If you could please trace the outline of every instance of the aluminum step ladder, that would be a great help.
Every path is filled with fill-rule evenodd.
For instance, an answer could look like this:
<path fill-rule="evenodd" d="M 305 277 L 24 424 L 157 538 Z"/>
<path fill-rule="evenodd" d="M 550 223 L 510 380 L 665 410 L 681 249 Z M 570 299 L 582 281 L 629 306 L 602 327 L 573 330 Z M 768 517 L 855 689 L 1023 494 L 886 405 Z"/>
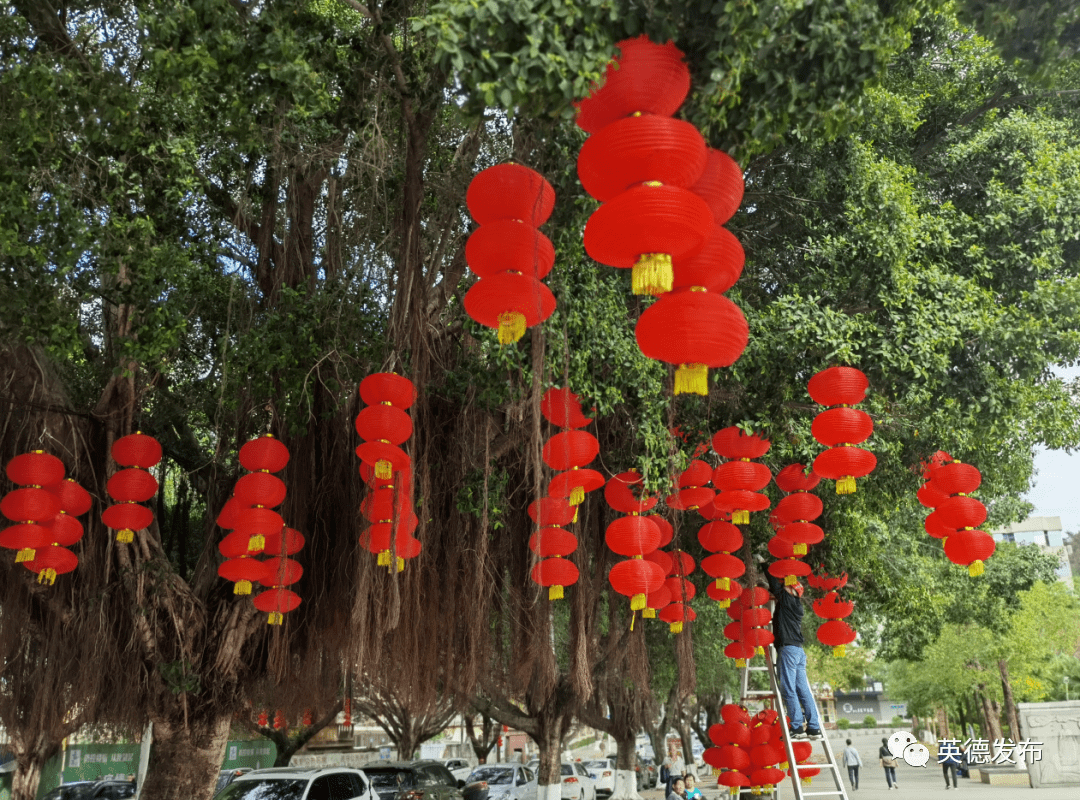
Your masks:
<path fill-rule="evenodd" d="M 748 660 L 742 675 L 742 701 L 745 706 L 749 702 L 762 702 L 768 699 L 779 715 L 783 733 L 783 740 L 787 760 L 792 770 L 791 778 L 794 797 L 798 800 L 815 797 L 837 797 L 843 800 L 849 800 L 848 795 L 843 785 L 841 769 L 837 762 L 830 742 L 823 729 L 821 740 L 805 740 L 812 744 L 816 741 L 822 745 L 826 761 L 822 764 L 818 763 L 796 764 L 788 725 L 786 712 L 777 679 L 773 654 L 773 646 L 765 647 L 765 666 L 752 666 L 752 660 Z M 808 792 L 799 779 L 799 770 L 817 768 L 821 770 L 820 777 L 824 778 L 826 773 L 832 777 L 834 788 Z M 769 679 L 770 690 L 752 689 L 750 685 L 750 672 L 767 672 Z"/>

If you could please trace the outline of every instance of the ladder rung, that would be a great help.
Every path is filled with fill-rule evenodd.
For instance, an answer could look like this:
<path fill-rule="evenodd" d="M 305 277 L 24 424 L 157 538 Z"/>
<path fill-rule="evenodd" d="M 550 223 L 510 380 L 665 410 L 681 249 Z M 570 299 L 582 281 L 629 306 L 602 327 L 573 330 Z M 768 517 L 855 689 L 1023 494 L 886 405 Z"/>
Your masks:
<path fill-rule="evenodd" d="M 803 792 L 801 797 L 826 796 L 843 796 L 844 792 L 840 790 L 830 790 L 832 791 L 809 792 Z"/>

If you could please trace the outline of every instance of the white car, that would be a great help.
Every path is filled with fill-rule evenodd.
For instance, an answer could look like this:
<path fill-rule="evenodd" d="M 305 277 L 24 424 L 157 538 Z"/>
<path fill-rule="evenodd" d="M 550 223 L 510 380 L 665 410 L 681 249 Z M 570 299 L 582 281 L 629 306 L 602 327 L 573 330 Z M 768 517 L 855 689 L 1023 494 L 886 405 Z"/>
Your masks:
<path fill-rule="evenodd" d="M 473 768 L 466 759 L 458 758 L 449 759 L 444 762 L 446 767 L 453 775 L 456 780 L 467 780 L 473 771 Z"/>
<path fill-rule="evenodd" d="M 565 800 L 597 800 L 596 784 L 581 762 L 561 762 L 560 767 L 562 790 L 561 797 Z"/>
<path fill-rule="evenodd" d="M 615 770 L 609 759 L 599 759 L 586 762 L 584 764 L 595 784 L 595 792 L 597 797 L 602 798 L 610 797 L 613 793 L 615 788 Z"/>
<path fill-rule="evenodd" d="M 485 782 L 488 788 L 488 800 L 537 800 L 537 780 L 533 772 L 520 763 L 497 763 L 480 765 L 475 769 L 466 780 L 466 784 Z"/>
<path fill-rule="evenodd" d="M 301 800 L 378 800 L 373 795 L 369 781 L 361 770 L 342 767 L 324 768 L 297 768 L 286 767 L 255 770 L 236 777 L 214 800 Z"/>

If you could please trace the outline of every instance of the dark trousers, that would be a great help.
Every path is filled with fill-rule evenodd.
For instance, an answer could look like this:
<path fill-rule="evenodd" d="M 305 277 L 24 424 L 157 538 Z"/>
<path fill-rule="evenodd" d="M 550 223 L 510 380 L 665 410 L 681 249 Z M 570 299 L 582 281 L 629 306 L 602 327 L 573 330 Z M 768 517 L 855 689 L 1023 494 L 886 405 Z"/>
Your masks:
<path fill-rule="evenodd" d="M 886 766 L 884 769 L 888 787 L 892 787 L 896 782 L 895 767 L 890 767 Z"/>
<path fill-rule="evenodd" d="M 952 787 L 957 789 L 957 782 L 956 765 L 948 762 L 942 763 L 944 780 L 947 788 L 949 785 L 950 771 L 951 773 L 952 783 Z"/>
<path fill-rule="evenodd" d="M 853 766 L 847 766 L 849 781 L 853 789 L 858 789 L 859 771 L 859 766 Z"/>

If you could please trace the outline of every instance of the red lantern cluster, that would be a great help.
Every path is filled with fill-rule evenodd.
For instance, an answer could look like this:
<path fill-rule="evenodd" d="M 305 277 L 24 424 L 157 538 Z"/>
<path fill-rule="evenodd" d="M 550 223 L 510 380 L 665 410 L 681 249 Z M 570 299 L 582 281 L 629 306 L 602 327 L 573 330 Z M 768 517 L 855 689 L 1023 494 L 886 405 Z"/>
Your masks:
<path fill-rule="evenodd" d="M 749 329 L 740 309 L 721 294 L 732 286 L 742 272 L 744 254 L 737 240 L 722 225 L 736 212 L 743 195 L 742 170 L 724 153 L 710 150 L 692 124 L 672 118 L 689 92 L 690 77 L 681 52 L 671 43 L 656 46 L 644 36 L 619 42 L 621 56 L 608 66 L 604 84 L 579 104 L 578 125 L 590 135 L 578 158 L 578 174 L 586 191 L 603 204 L 590 216 L 583 235 L 586 252 L 597 262 L 620 268 L 631 268 L 633 293 L 662 296 L 640 317 L 635 334 L 644 356 L 676 365 L 674 393 L 708 394 L 707 369 L 732 365 L 746 347 Z"/>
<path fill-rule="evenodd" d="M 984 531 L 976 529 L 988 518 L 985 505 L 970 495 L 981 485 L 981 473 L 974 466 L 956 461 L 936 467 L 930 474 L 930 488 L 936 495 L 945 497 L 927 518 L 925 525 L 927 531 L 933 536 L 939 531 L 943 534 L 945 555 L 955 564 L 968 567 L 969 576 L 976 577 L 984 573 L 984 561 L 994 553 L 996 546 L 992 536 Z"/>
<path fill-rule="evenodd" d="M 705 550 L 714 554 L 704 558 L 701 563 L 702 570 L 715 580 L 706 587 L 707 594 L 719 603 L 720 608 L 728 608 L 732 600 L 740 596 L 743 588 L 736 579 L 745 574 L 745 565 L 741 559 L 732 553 L 742 547 L 744 541 L 742 533 L 736 525 L 722 517 L 729 516 L 712 506 L 713 513 L 720 518 L 713 519 L 702 526 L 698 533 L 699 542 Z"/>
<path fill-rule="evenodd" d="M 57 458 L 42 451 L 33 451 L 13 458 L 7 465 L 6 472 L 9 479 L 20 487 L 8 493 L 0 503 L 0 513 L 16 524 L 0 532 L 0 546 L 17 551 L 16 560 L 38 576 L 38 583 L 54 584 L 57 576 L 73 571 L 78 563 L 78 558 L 69 548 L 81 539 L 84 533 L 83 526 L 76 518 L 86 513 L 91 507 L 90 494 L 71 478 L 65 478 L 65 465 Z"/>
<path fill-rule="evenodd" d="M 573 521 L 576 511 L 565 498 L 546 497 L 533 502 L 528 508 L 529 515 L 538 528 L 530 538 L 530 547 L 540 558 L 531 571 L 531 579 L 540 586 L 547 587 L 549 600 L 564 598 L 564 587 L 575 583 L 579 576 L 579 571 L 575 564 L 567 558 L 577 547 L 577 540 L 573 533 L 563 528 Z"/>
<path fill-rule="evenodd" d="M 932 473 L 939 467 L 952 461 L 952 457 L 948 453 L 939 450 L 932 454 L 928 460 L 920 465 L 924 482 L 917 492 L 917 498 L 920 504 L 932 510 L 945 500 L 948 499 L 948 495 L 941 492 L 932 486 L 931 481 Z"/>
<path fill-rule="evenodd" d="M 864 412 L 850 407 L 863 401 L 869 385 L 867 378 L 861 371 L 850 367 L 831 367 L 813 376 L 808 385 L 808 393 L 818 404 L 830 407 L 815 418 L 811 431 L 817 441 L 829 448 L 815 459 L 813 469 L 820 477 L 836 480 L 836 494 L 850 494 L 856 492 L 856 479 L 867 476 L 876 466 L 876 458 L 870 451 L 854 446 L 866 440 L 873 431 L 873 420 Z"/>
<path fill-rule="evenodd" d="M 724 649 L 726 656 L 735 660 L 736 667 L 745 667 L 745 662 L 756 654 L 763 654 L 765 646 L 772 644 L 774 637 L 771 631 L 767 628 L 771 623 L 771 613 L 766 606 L 770 600 L 769 592 L 761 587 L 751 587 L 743 591 L 730 605 L 726 611 L 732 622 L 725 626 L 723 635 L 732 640 Z"/>
<path fill-rule="evenodd" d="M 102 512 L 102 521 L 108 527 L 117 531 L 116 540 L 123 543 L 132 543 L 135 531 L 147 529 L 153 521 L 153 513 L 150 508 L 139 504 L 151 499 L 158 490 L 158 482 L 148 470 L 160 462 L 162 455 L 162 447 L 153 437 L 138 432 L 115 440 L 111 451 L 114 462 L 127 469 L 118 470 L 108 481 L 106 488 L 108 494 L 116 503 Z"/>
<path fill-rule="evenodd" d="M 689 602 L 696 595 L 696 588 L 687 578 L 692 574 L 696 566 L 694 560 L 689 554 L 677 549 L 670 552 L 671 564 L 667 571 L 664 587 L 668 592 L 670 601 L 658 610 L 658 619 L 668 623 L 670 632 L 675 634 L 683 632 L 684 623 L 693 621 L 696 617 L 696 612 L 690 607 Z"/>
<path fill-rule="evenodd" d="M 656 505 L 657 499 L 634 494 L 643 484 L 643 478 L 634 470 L 613 476 L 607 483 L 604 492 L 606 501 L 612 509 L 625 515 L 614 520 L 606 529 L 605 540 L 609 548 L 617 554 L 628 558 L 616 564 L 609 572 L 609 581 L 615 591 L 631 599 L 631 612 L 646 610 L 648 596 L 665 586 L 665 571 L 654 561 L 646 560 L 645 556 L 657 550 L 662 538 L 661 529 L 650 516 L 641 516 Z"/>
<path fill-rule="evenodd" d="M 785 777 L 783 769 L 776 766 L 782 762 L 787 767 L 783 742 L 783 732 L 777 712 L 772 709 L 764 709 L 751 719 L 750 731 L 751 735 L 749 756 L 752 768 L 749 777 L 752 794 L 772 794 L 775 785 L 779 784 Z"/>
<path fill-rule="evenodd" d="M 471 215 L 481 226 L 469 237 L 465 252 L 467 262 L 479 279 L 464 296 L 464 307 L 469 316 L 482 325 L 497 329 L 499 344 L 517 342 L 527 329 L 547 319 L 554 311 L 556 303 L 553 293 L 540 281 L 551 271 L 555 256 L 553 244 L 536 228 L 548 219 L 554 207 L 555 195 L 549 183 L 535 171 L 518 164 L 507 163 L 488 168 L 477 175 L 470 184 L 466 198 Z"/>
<path fill-rule="evenodd" d="M 811 764 L 813 745 L 807 741 L 795 741 L 791 743 L 795 764 L 789 768 L 787 774 L 791 776 L 797 776 L 803 785 L 811 785 L 811 778 L 821 773 L 821 768 L 814 766 L 803 766 Z"/>
<path fill-rule="evenodd" d="M 711 440 L 715 452 L 728 461 L 717 467 L 713 474 L 713 483 L 719 491 L 715 498 L 714 504 L 719 510 L 731 513 L 731 521 L 735 524 L 748 524 L 750 511 L 766 510 L 770 504 L 768 497 L 760 492 L 771 480 L 771 472 L 765 465 L 751 461 L 767 454 L 771 442 L 757 434 L 747 435 L 734 425 L 716 433 Z"/>
<path fill-rule="evenodd" d="M 643 618 L 656 618 L 659 611 L 663 610 L 674 599 L 665 579 L 674 571 L 674 561 L 672 554 L 660 549 L 670 544 L 674 535 L 674 528 L 667 520 L 657 514 L 649 517 L 660 532 L 660 541 L 657 549 L 645 555 L 645 559 L 654 562 L 661 568 L 665 581 L 660 588 L 648 594 L 646 600 L 646 606 L 642 613 Z"/>
<path fill-rule="evenodd" d="M 770 521 L 776 532 L 768 544 L 769 551 L 778 560 L 769 565 L 769 574 L 784 580 L 785 585 L 794 585 L 801 576 L 809 575 L 811 569 L 801 560 L 807 553 L 808 545 L 820 542 L 824 535 L 820 527 L 811 522 L 821 514 L 823 506 L 820 499 L 809 493 L 820 482 L 819 478 L 800 464 L 792 464 L 780 471 L 775 478 L 778 488 L 788 493 L 778 504 L 770 516 Z"/>
<path fill-rule="evenodd" d="M 750 774 L 753 769 L 750 753 L 752 748 L 751 717 L 745 708 L 734 704 L 726 704 L 721 709 L 721 716 L 723 723 L 710 726 L 708 736 L 714 746 L 704 750 L 703 759 L 713 770 L 714 775 L 718 775 L 718 784 L 727 787 L 731 796 L 738 797 L 743 787 L 751 787 Z"/>
<path fill-rule="evenodd" d="M 834 590 L 826 593 L 824 597 L 813 602 L 813 611 L 818 617 L 828 621 L 818 627 L 817 634 L 818 640 L 823 644 L 833 647 L 835 657 L 843 657 L 845 653 L 845 646 L 855 640 L 856 634 L 853 628 L 842 620 L 851 614 L 853 609 L 853 602 L 843 601 L 838 592 Z"/>

